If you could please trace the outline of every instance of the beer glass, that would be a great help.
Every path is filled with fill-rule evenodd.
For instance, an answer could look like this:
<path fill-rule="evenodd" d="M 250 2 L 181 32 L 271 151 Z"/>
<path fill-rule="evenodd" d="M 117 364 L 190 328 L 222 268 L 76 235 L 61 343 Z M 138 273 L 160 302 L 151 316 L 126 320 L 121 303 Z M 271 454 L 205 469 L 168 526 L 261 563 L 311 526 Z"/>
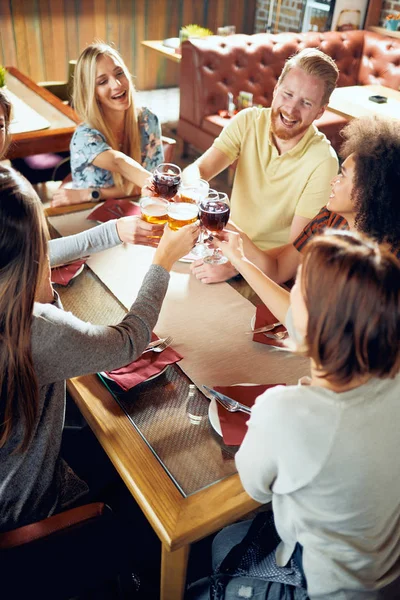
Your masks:
<path fill-rule="evenodd" d="M 199 203 L 199 208 L 200 222 L 210 234 L 216 234 L 223 230 L 229 220 L 230 210 L 230 204 L 227 194 L 210 190 L 213 194 L 209 195 Z M 216 248 L 211 255 L 209 255 L 204 258 L 204 262 L 210 264 L 223 264 L 229 261 L 227 258 L 223 256 L 220 250 Z"/>
<path fill-rule="evenodd" d="M 146 221 L 153 224 L 160 224 L 162 225 L 168 222 L 168 210 L 169 202 L 163 198 L 155 197 L 145 197 L 140 200 L 141 218 Z"/>
<path fill-rule="evenodd" d="M 173 230 L 177 230 L 186 225 L 197 221 L 199 212 L 198 205 L 194 203 L 182 202 L 170 202 L 168 208 L 168 213 L 169 227 Z"/>
<path fill-rule="evenodd" d="M 157 166 L 153 173 L 151 187 L 154 194 L 163 198 L 170 199 L 177 194 L 181 181 L 181 171 L 180 167 L 171 163 L 162 163 Z"/>
<path fill-rule="evenodd" d="M 210 190 L 208 182 L 202 179 L 198 180 L 198 181 L 188 185 L 182 185 L 180 189 L 180 202 L 194 202 L 198 205 L 208 195 Z M 203 237 L 204 237 L 202 228 L 198 240 L 190 254 L 197 258 L 202 258 L 211 252 L 204 242 Z"/>
<path fill-rule="evenodd" d="M 191 184 L 186 185 L 182 184 L 179 190 L 180 202 L 194 203 L 198 203 L 202 199 L 206 197 L 208 193 L 209 189 L 209 183 L 203 179 L 199 179 L 198 181 Z"/>

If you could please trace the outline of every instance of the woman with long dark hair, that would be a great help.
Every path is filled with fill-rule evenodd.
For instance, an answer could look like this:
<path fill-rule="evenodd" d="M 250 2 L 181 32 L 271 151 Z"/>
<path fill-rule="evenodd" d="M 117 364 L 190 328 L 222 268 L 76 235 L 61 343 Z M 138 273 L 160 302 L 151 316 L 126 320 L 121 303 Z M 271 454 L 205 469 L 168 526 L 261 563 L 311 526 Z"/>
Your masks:
<path fill-rule="evenodd" d="M 49 257 L 47 228 L 40 201 L 29 183 L 12 169 L 0 168 L 0 464 L 0 532 L 36 521 L 70 505 L 87 491 L 87 487 L 61 459 L 59 455 L 65 408 L 65 380 L 75 376 L 118 368 L 136 359 L 148 344 L 168 286 L 169 272 L 174 262 L 190 250 L 198 234 L 197 225 L 189 225 L 176 232 L 166 228 L 137 298 L 121 323 L 108 327 L 83 322 L 63 310 L 50 282 L 50 261 L 78 257 L 89 248 L 96 251 L 120 243 L 114 221 L 101 226 L 93 239 L 93 230 L 53 242 Z"/>

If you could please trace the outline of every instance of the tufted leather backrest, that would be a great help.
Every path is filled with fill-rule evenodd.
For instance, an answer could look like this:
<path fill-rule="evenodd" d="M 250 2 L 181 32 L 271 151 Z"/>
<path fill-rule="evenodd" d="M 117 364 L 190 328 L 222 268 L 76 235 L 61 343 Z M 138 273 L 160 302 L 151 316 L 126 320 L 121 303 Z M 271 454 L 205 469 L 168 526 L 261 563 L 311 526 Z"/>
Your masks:
<path fill-rule="evenodd" d="M 245 35 L 241 34 L 225 37 L 212 36 L 208 38 L 184 42 L 182 48 L 181 79 L 181 118 L 200 125 L 204 117 L 227 107 L 227 93 L 232 92 L 235 99 L 241 90 L 253 93 L 253 103 L 269 107 L 271 103 L 273 91 L 286 59 L 305 47 L 317 47 L 334 59 L 340 71 L 338 86 L 345 86 L 378 82 L 398 89 L 400 74 L 400 41 L 363 31 L 335 32 L 298 34 L 294 33 Z M 366 51 L 364 51 L 364 34 L 366 38 Z"/>
<path fill-rule="evenodd" d="M 370 84 L 381 85 L 395 89 L 400 91 L 400 39 L 385 37 L 369 32 L 365 32 L 364 45 L 362 59 L 359 72 L 358 82 L 361 86 Z"/>

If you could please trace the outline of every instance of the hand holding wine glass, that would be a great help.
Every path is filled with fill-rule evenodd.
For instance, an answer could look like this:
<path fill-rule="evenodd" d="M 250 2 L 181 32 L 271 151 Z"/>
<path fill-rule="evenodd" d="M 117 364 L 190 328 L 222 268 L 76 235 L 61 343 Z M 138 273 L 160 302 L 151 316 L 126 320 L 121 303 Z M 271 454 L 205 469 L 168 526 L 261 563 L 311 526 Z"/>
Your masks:
<path fill-rule="evenodd" d="M 211 235 L 217 234 L 223 230 L 229 219 L 230 211 L 230 204 L 227 194 L 210 190 L 215 193 L 210 194 L 203 200 L 199 204 L 199 209 L 200 221 L 201 223 Z M 211 255 L 204 257 L 204 262 L 210 264 L 223 264 L 229 261 L 221 252 L 219 248 L 215 248 Z"/>
<path fill-rule="evenodd" d="M 177 193 L 181 183 L 181 171 L 180 167 L 171 163 L 162 163 L 154 170 L 153 174 L 151 186 L 152 191 L 156 196 L 160 196 L 161 198 L 170 199 L 174 197 Z"/>

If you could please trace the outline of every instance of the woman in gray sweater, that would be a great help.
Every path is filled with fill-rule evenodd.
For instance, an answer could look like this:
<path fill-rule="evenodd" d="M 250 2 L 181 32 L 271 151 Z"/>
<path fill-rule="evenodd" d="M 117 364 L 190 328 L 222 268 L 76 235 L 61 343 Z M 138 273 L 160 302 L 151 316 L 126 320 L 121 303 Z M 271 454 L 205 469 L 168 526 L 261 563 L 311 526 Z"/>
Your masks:
<path fill-rule="evenodd" d="M 111 326 L 99 326 L 83 322 L 63 310 L 50 282 L 50 262 L 55 264 L 115 245 L 120 242 L 115 221 L 76 236 L 48 243 L 47 229 L 40 201 L 28 182 L 11 169 L 1 168 L 0 173 L 0 488 L 0 532 L 39 520 L 69 505 L 87 491 L 87 487 L 59 457 L 65 409 L 65 380 L 75 376 L 118 368 L 135 360 L 142 352 L 150 340 L 167 289 L 171 265 L 192 248 L 198 233 L 197 225 L 189 225 L 176 232 L 166 228 L 135 302 L 120 324 Z"/>

